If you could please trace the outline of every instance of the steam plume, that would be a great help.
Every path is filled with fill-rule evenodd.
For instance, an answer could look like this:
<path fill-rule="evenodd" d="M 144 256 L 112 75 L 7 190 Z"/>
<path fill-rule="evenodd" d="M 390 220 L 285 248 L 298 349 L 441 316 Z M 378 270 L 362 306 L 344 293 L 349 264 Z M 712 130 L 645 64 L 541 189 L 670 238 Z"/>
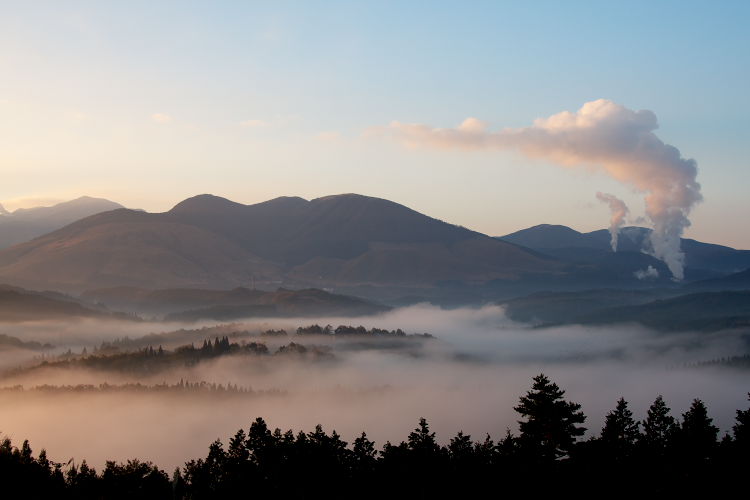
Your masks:
<path fill-rule="evenodd" d="M 678 149 L 661 141 L 653 132 L 659 126 L 655 114 L 647 110 L 634 111 L 608 100 L 601 99 L 586 103 L 576 112 L 564 111 L 549 117 L 535 120 L 532 126 L 490 131 L 485 123 L 475 118 L 468 118 L 459 127 L 450 129 L 435 128 L 421 124 L 408 124 L 393 122 L 383 131 L 408 145 L 471 150 L 517 150 L 530 157 L 545 159 L 566 167 L 590 167 L 604 172 L 619 181 L 633 187 L 644 195 L 647 215 L 653 226 L 648 252 L 666 263 L 675 279 L 683 279 L 684 255 L 680 249 L 680 237 L 690 224 L 688 217 L 691 210 L 701 199 L 700 184 L 696 182 L 697 166 L 695 160 L 683 158 Z"/>
<path fill-rule="evenodd" d="M 659 274 L 657 269 L 650 265 L 644 270 L 638 270 L 633 273 L 635 277 L 640 280 L 653 279 L 658 278 Z"/>
<path fill-rule="evenodd" d="M 608 204 L 611 212 L 609 231 L 611 235 L 611 245 L 613 252 L 617 251 L 619 229 L 624 225 L 626 216 L 629 211 L 624 201 L 611 194 L 597 192 L 597 198 L 601 201 Z"/>

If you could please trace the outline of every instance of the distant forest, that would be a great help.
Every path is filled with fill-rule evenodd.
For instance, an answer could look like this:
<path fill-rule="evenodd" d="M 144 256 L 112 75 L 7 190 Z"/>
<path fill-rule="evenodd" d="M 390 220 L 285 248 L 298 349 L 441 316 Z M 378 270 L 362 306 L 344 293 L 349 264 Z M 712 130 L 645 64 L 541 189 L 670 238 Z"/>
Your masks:
<path fill-rule="evenodd" d="M 0 443 L 0 482 L 4 498 L 143 499 L 290 498 L 470 498 L 477 497 L 538 498 L 542 495 L 565 498 L 696 497 L 718 498 L 735 493 L 747 494 L 746 476 L 750 462 L 750 409 L 737 411 L 733 430 L 721 438 L 704 403 L 697 398 L 680 418 L 675 418 L 661 395 L 654 400 L 643 422 L 636 421 L 624 398 L 617 401 L 599 434 L 583 440 L 585 417 L 579 404 L 565 400 L 565 392 L 542 373 L 513 409 L 520 415 L 518 436 L 508 431 L 498 442 L 487 436 L 479 441 L 461 432 L 441 446 L 424 417 L 402 443 L 385 443 L 379 450 L 364 432 L 349 445 L 336 432 L 326 433 L 320 425 L 310 432 L 271 430 L 261 417 L 252 422 L 247 432 L 240 428 L 226 445 L 218 440 L 210 444 L 207 457 L 189 461 L 169 475 L 152 463 L 133 459 L 123 463 L 109 462 L 98 472 L 84 461 L 61 463 L 50 461 L 44 449 L 35 457 L 27 440 L 17 447 L 7 438 Z"/>
<path fill-rule="evenodd" d="M 204 339 L 198 348 L 194 343 L 182 345 L 172 350 L 164 349 L 161 345 L 132 349 L 133 342 L 128 340 L 105 342 L 88 353 L 85 347 L 79 354 L 69 350 L 57 355 L 44 355 L 37 357 L 38 364 L 12 369 L 4 375 L 18 375 L 42 368 L 82 368 L 143 374 L 157 373 L 168 369 L 195 365 L 204 361 L 230 355 L 268 356 L 293 356 L 312 361 L 333 360 L 334 356 L 330 347 L 323 345 L 303 345 L 301 341 L 324 336 L 349 340 L 356 339 L 390 340 L 407 342 L 434 339 L 429 333 L 407 334 L 402 329 L 392 330 L 341 325 L 335 328 L 315 324 L 298 328 L 292 337 L 296 339 L 271 351 L 263 340 L 271 338 L 285 339 L 290 336 L 285 330 L 268 330 L 254 335 L 249 332 L 231 332 L 233 338 L 252 337 L 252 341 L 231 342 L 229 335 Z M 391 343 L 382 345 L 389 348 L 397 347 Z M 375 349 L 378 344 L 369 344 Z M 150 340 L 158 340 L 149 335 Z"/>
<path fill-rule="evenodd" d="M 182 395 L 190 397 L 200 396 L 221 397 L 243 397 L 277 395 L 284 395 L 286 392 L 277 389 L 259 390 L 234 384 L 219 384 L 202 381 L 196 382 L 181 380 L 177 383 L 145 384 L 137 383 L 115 384 L 104 383 L 96 385 L 90 384 L 64 385 L 39 385 L 29 388 L 19 385 L 0 387 L 0 394 L 40 394 L 44 395 L 61 394 L 107 394 L 116 393 L 125 394 L 142 393 L 169 395 Z"/>

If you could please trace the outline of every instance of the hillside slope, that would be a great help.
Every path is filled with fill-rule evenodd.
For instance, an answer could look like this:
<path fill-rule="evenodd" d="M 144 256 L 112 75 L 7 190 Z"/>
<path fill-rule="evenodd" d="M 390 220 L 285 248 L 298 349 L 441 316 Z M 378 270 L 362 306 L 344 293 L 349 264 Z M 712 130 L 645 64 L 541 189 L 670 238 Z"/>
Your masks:
<path fill-rule="evenodd" d="M 431 286 L 442 280 L 481 282 L 496 279 L 517 279 L 526 274 L 559 272 L 564 265 L 514 245 L 434 219 L 387 200 L 349 194 L 325 197 L 309 201 L 298 198 L 280 198 L 253 205 L 242 205 L 216 196 L 202 195 L 185 200 L 166 213 L 152 214 L 121 209 L 86 218 L 57 231 L 0 252 L 0 279 L 25 286 L 76 290 L 120 286 L 133 286 L 146 288 L 195 287 L 227 288 L 255 283 L 262 287 L 333 287 L 353 285 L 390 285 Z"/>

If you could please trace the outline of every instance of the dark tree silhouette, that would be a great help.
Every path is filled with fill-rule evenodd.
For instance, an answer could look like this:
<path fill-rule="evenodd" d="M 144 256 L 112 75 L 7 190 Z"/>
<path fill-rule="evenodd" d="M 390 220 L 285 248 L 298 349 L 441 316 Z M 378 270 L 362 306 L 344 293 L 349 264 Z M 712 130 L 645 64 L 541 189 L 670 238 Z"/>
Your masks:
<path fill-rule="evenodd" d="M 516 408 L 523 417 L 519 438 L 509 432 L 496 444 L 489 436 L 477 443 L 461 431 L 442 447 L 425 419 L 399 444 L 386 443 L 379 455 L 364 432 L 349 447 L 334 430 L 329 435 L 319 424 L 311 432 L 270 430 L 262 417 L 253 421 L 248 431 L 239 430 L 229 440 L 226 449 L 219 439 L 209 445 L 207 457 L 189 461 L 169 479 L 166 473 L 149 462 L 134 459 L 123 463 L 108 462 L 100 474 L 84 462 L 54 463 L 43 449 L 36 458 L 28 441 L 15 448 L 7 437 L 0 442 L 0 497 L 31 499 L 159 499 L 186 500 L 264 498 L 303 499 L 460 498 L 482 498 L 489 491 L 507 497 L 575 496 L 581 498 L 627 498 L 643 496 L 670 497 L 744 498 L 750 456 L 747 445 L 750 410 L 738 410 L 733 438 L 727 434 L 719 445 L 716 440 L 718 431 L 702 401 L 695 399 L 678 426 L 661 396 L 650 406 L 641 435 L 626 402 L 621 398 L 607 416 L 600 436 L 577 442 L 585 418 L 577 404 L 564 401 L 564 391 L 541 374 Z M 212 349 L 226 347 L 225 341 L 211 342 Z"/>
<path fill-rule="evenodd" d="M 733 428 L 734 439 L 738 446 L 746 450 L 750 451 L 750 408 L 747 410 L 736 410 L 736 423 Z M 750 400 L 750 393 L 748 393 L 748 400 Z"/>
<path fill-rule="evenodd" d="M 520 398 L 520 404 L 513 409 L 526 418 L 519 422 L 520 432 L 519 443 L 525 455 L 529 455 L 544 461 L 553 461 L 569 453 L 578 436 L 583 435 L 586 429 L 577 425 L 583 423 L 587 417 L 580 411 L 582 405 L 563 400 L 564 392 L 543 373 L 533 378 L 532 389 Z"/>
<path fill-rule="evenodd" d="M 637 442 L 640 437 L 639 423 L 634 420 L 632 412 L 628 409 L 628 403 L 621 397 L 617 402 L 615 409 L 609 412 L 605 418 L 605 424 L 602 430 L 600 439 L 603 446 L 603 453 L 609 457 L 619 461 L 630 457 Z"/>
<path fill-rule="evenodd" d="M 701 461 L 706 460 L 712 455 L 717 444 L 718 428 L 712 424 L 712 420 L 708 415 L 707 409 L 704 403 L 700 399 L 695 399 L 688 410 L 683 415 L 683 420 L 676 434 L 678 445 L 678 450 L 683 461 Z"/>
<path fill-rule="evenodd" d="M 674 436 L 677 429 L 675 420 L 670 414 L 670 409 L 660 394 L 655 400 L 648 410 L 647 417 L 643 422 L 643 432 L 640 443 L 651 456 L 659 456 L 663 455 Z"/>

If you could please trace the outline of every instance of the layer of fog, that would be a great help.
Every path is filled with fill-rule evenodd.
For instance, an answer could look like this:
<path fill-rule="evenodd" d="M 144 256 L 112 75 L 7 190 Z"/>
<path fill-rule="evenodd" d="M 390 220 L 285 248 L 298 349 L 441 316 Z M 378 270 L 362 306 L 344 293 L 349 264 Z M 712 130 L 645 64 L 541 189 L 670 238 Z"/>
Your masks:
<path fill-rule="evenodd" d="M 529 388 L 533 376 L 543 371 L 567 391 L 567 398 L 582 403 L 590 432 L 599 432 L 605 415 L 620 396 L 627 398 L 637 418 L 645 418 L 646 410 L 657 395 L 662 393 L 676 416 L 685 411 L 694 397 L 704 400 L 721 431 L 730 430 L 736 409 L 747 407 L 748 373 L 726 369 L 690 368 L 688 363 L 748 352 L 747 339 L 739 332 L 661 334 L 636 326 L 536 329 L 508 321 L 501 308 L 445 310 L 423 305 L 393 311 L 383 316 L 359 318 L 260 319 L 229 326 L 226 331 L 283 328 L 290 332 L 309 324 L 348 324 L 434 334 L 436 340 L 403 340 L 407 348 L 370 349 L 360 340 L 321 337 L 264 339 L 270 347 L 293 341 L 309 345 L 328 345 L 335 359 L 317 362 L 286 357 L 229 356 L 149 377 L 79 370 L 42 370 L 0 380 L 0 386 L 22 385 L 98 383 L 204 381 L 286 391 L 284 395 L 218 398 L 155 394 L 73 394 L 0 393 L 0 432 L 18 440 L 29 438 L 35 450 L 46 447 L 54 460 L 85 459 L 99 467 L 107 459 L 122 460 L 136 456 L 170 469 L 190 458 L 204 456 L 211 441 L 220 437 L 224 442 L 240 427 L 247 429 L 254 417 L 263 416 L 271 427 L 311 430 L 317 422 L 351 440 L 363 430 L 379 445 L 404 439 L 423 415 L 445 443 L 461 429 L 479 439 L 488 433 L 498 439 L 508 427 L 515 431 L 518 417 L 512 408 Z M 58 328 L 72 332 L 75 348 L 128 335 L 132 338 L 148 333 L 172 329 L 162 324 L 140 324 L 126 331 L 112 325 L 87 322 Z M 65 335 L 43 338 L 31 336 L 44 333 L 44 327 L 35 324 L 28 330 L 2 331 L 28 340 L 49 341 L 65 349 Z M 170 346 L 198 340 L 195 331 L 168 336 Z M 370 347 L 381 345 L 375 338 Z"/>

